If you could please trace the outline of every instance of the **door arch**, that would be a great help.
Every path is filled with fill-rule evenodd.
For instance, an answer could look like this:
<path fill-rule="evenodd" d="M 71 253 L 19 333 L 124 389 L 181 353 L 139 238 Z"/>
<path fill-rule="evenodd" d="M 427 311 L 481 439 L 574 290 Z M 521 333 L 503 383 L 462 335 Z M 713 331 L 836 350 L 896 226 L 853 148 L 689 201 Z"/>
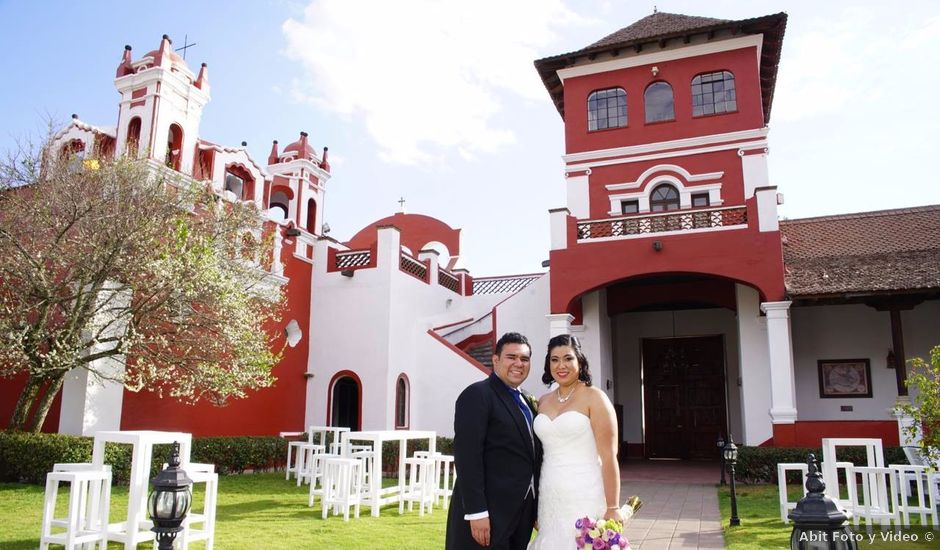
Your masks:
<path fill-rule="evenodd" d="M 360 378 L 354 372 L 346 370 L 336 373 L 331 380 L 328 390 L 328 396 L 327 419 L 330 426 L 345 427 L 355 431 L 361 430 L 362 408 L 362 386 Z"/>

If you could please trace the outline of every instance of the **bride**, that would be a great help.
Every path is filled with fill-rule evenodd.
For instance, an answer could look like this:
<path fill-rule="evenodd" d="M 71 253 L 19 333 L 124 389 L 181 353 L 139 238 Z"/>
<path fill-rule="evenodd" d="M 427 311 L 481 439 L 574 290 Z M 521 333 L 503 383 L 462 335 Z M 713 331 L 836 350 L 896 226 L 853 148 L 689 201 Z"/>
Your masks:
<path fill-rule="evenodd" d="M 588 363 L 576 338 L 570 335 L 558 335 L 549 341 L 542 380 L 546 384 L 557 383 L 557 388 L 539 399 L 538 414 L 534 420 L 534 430 L 542 443 L 544 451 L 539 488 L 538 511 L 538 531 L 528 550 L 562 550 L 575 548 L 575 521 L 585 516 L 625 521 L 619 505 L 620 474 L 616 456 L 617 423 L 613 406 L 603 391 L 593 387 Z"/>

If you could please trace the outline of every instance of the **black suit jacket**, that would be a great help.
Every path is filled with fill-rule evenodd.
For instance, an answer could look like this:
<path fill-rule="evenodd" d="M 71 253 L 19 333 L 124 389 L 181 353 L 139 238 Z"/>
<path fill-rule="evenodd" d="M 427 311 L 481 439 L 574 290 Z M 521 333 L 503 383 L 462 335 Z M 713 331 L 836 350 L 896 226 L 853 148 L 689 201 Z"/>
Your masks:
<path fill-rule="evenodd" d="M 480 548 L 472 538 L 465 515 L 488 511 L 490 519 L 492 545 L 508 539 L 531 483 L 537 491 L 541 457 L 541 445 L 527 427 L 525 418 L 516 401 L 505 384 L 494 374 L 487 379 L 473 384 L 463 391 L 456 402 L 454 451 L 457 476 L 448 517 L 447 550 L 459 550 Z"/>

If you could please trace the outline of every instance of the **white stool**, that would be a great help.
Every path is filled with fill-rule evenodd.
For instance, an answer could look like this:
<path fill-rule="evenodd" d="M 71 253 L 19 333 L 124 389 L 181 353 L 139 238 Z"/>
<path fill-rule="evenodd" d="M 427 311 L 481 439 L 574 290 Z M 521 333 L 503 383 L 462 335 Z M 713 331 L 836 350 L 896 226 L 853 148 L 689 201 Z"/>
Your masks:
<path fill-rule="evenodd" d="M 206 541 L 204 550 L 212 550 L 214 545 L 214 533 L 216 514 L 216 508 L 218 488 L 218 477 L 213 464 L 191 463 L 184 468 L 193 483 L 205 483 L 203 506 L 200 511 L 191 510 L 185 520 L 180 538 L 180 550 L 187 550 L 191 542 Z M 198 528 L 193 526 L 198 524 Z"/>
<path fill-rule="evenodd" d="M 306 441 L 289 441 L 287 451 L 287 461 L 285 471 L 285 480 L 289 480 L 292 472 L 299 477 L 299 466 L 302 459 L 299 447 L 307 443 Z M 292 454 L 294 462 L 292 466 Z"/>
<path fill-rule="evenodd" d="M 349 521 L 350 507 L 354 507 L 354 516 L 359 519 L 361 500 L 362 475 L 361 462 L 356 458 L 327 458 L 325 462 L 323 481 L 323 492 L 321 504 L 322 510 L 322 518 L 326 520 L 331 506 L 335 512 L 342 506 L 344 520 Z"/>
<path fill-rule="evenodd" d="M 313 507 L 317 496 L 320 496 L 322 501 L 323 490 L 325 483 L 325 464 L 327 459 L 336 458 L 341 458 L 340 455 L 331 453 L 317 453 L 312 456 L 312 462 L 310 467 L 314 473 L 309 485 L 308 507 Z"/>
<path fill-rule="evenodd" d="M 807 463 L 777 463 L 778 486 L 780 513 L 781 519 L 785 524 L 789 523 L 788 512 L 795 508 L 797 501 L 790 501 L 788 497 L 786 473 L 794 470 L 800 472 L 802 494 L 806 496 L 805 482 L 808 471 L 808 467 Z"/>
<path fill-rule="evenodd" d="M 421 458 L 413 457 L 405 459 L 406 477 L 406 486 L 400 490 L 399 513 L 404 513 L 404 503 L 408 502 L 408 510 L 412 511 L 414 502 L 419 503 L 419 516 L 423 516 L 426 505 L 429 513 L 433 512 L 433 504 L 436 499 L 435 482 L 435 462 L 433 458 Z"/>
<path fill-rule="evenodd" d="M 47 474 L 39 550 L 47 550 L 50 544 L 63 545 L 66 550 L 78 550 L 86 545 L 97 544 L 100 550 L 106 550 L 111 483 L 111 470 L 103 469 L 78 469 L 70 471 L 55 471 Z M 59 486 L 63 481 L 70 484 L 68 515 L 64 518 L 54 518 Z M 65 528 L 63 532 L 53 533 L 53 528 Z"/>
<path fill-rule="evenodd" d="M 926 516 L 931 516 L 931 523 L 934 527 L 938 526 L 937 504 L 929 486 L 929 477 L 926 466 L 906 465 L 890 465 L 889 468 L 893 470 L 898 483 L 899 499 L 897 505 L 897 510 L 900 515 L 901 523 L 907 525 L 911 524 L 910 518 L 911 514 L 919 514 L 921 526 L 927 526 Z M 917 500 L 915 504 L 909 503 L 912 498 Z"/>
<path fill-rule="evenodd" d="M 847 483 L 854 524 L 859 526 L 859 520 L 864 518 L 867 524 L 871 525 L 876 521 L 885 526 L 889 526 L 892 522 L 899 523 L 898 498 L 896 488 L 895 471 L 890 468 L 880 467 L 853 467 L 847 468 Z M 862 494 L 860 499 L 856 482 L 861 476 Z"/>
<path fill-rule="evenodd" d="M 315 472 L 311 468 L 313 462 L 312 457 L 324 451 L 324 446 L 319 444 L 303 443 L 297 447 L 296 473 L 297 487 L 304 483 L 312 483 Z"/>
<path fill-rule="evenodd" d="M 381 472 L 375 472 L 375 460 L 374 453 L 370 446 L 368 450 L 360 450 L 352 452 L 351 456 L 361 462 L 362 474 L 362 490 L 364 499 L 371 495 L 372 484 L 377 483 L 381 484 L 382 480 Z M 369 506 L 376 506 L 378 505 L 370 502 Z"/>
<path fill-rule="evenodd" d="M 413 457 L 420 458 L 432 458 L 435 462 L 433 477 L 434 475 L 435 504 L 441 499 L 443 508 L 448 509 L 450 499 L 456 479 L 456 472 L 452 476 L 452 472 L 454 465 L 454 457 L 437 452 L 432 454 L 428 451 L 416 451 Z"/>

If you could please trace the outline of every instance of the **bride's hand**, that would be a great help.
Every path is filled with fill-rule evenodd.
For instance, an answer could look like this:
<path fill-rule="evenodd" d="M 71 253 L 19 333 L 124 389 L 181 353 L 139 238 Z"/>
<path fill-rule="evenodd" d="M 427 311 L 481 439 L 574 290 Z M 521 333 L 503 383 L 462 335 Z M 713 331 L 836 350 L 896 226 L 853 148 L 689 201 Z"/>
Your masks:
<path fill-rule="evenodd" d="M 622 523 L 626 520 L 618 507 L 617 509 L 612 509 L 607 510 L 604 516 L 604 520 L 610 520 L 612 519 Z"/>

